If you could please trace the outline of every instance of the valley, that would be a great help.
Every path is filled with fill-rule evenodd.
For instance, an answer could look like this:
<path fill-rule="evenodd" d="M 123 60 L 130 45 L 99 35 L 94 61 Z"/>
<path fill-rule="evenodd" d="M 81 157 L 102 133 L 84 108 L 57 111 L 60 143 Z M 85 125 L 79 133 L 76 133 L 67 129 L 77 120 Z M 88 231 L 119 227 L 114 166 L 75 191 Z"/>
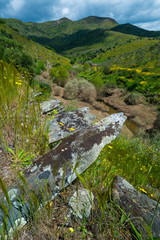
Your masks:
<path fill-rule="evenodd" d="M 121 133 L 116 135 L 116 139 L 110 142 L 110 139 L 118 125 L 111 124 L 107 134 L 109 134 L 109 143 L 104 145 L 95 161 L 81 174 L 76 172 L 78 179 L 61 192 L 57 200 L 49 202 L 44 207 L 44 216 L 40 215 L 38 197 L 32 190 L 29 196 L 31 201 L 30 206 L 38 210 L 37 221 L 35 217 L 21 230 L 15 233 L 15 239 L 39 239 L 41 232 L 44 239 L 74 239 L 127 239 L 145 239 L 144 235 L 140 232 L 138 227 L 133 225 L 129 215 L 125 214 L 119 205 L 115 205 L 111 199 L 111 187 L 116 176 L 121 176 L 133 186 L 139 195 L 156 203 L 159 210 L 160 176 L 160 45 L 160 31 L 148 31 L 129 24 L 119 24 L 113 18 L 90 16 L 77 21 L 73 21 L 67 18 L 40 23 L 26 22 L 16 19 L 0 19 L 0 184 L 1 188 L 0 193 L 7 193 L 6 187 L 10 187 L 20 181 L 26 186 L 22 189 L 25 193 L 28 191 L 26 182 L 23 176 L 36 162 L 40 161 L 52 152 L 58 154 L 56 149 L 61 149 L 60 156 L 67 158 L 68 150 L 79 153 L 83 144 L 68 142 L 93 127 L 93 133 L 97 122 L 115 113 L 123 112 L 127 119 L 123 125 Z M 66 209 L 68 196 L 78 185 L 87 188 L 95 194 L 95 204 L 92 210 L 94 214 L 90 218 L 90 223 L 87 219 L 79 220 L 74 217 L 69 220 L 65 220 L 68 209 Z M 82 120 L 77 120 L 80 127 L 80 122 L 87 119 L 89 123 L 84 130 L 74 126 L 74 117 L 76 110 L 85 108 L 89 109 L 91 115 L 84 116 L 80 112 L 79 117 L 83 116 Z M 52 123 L 55 128 L 66 131 L 63 138 L 51 143 L 50 136 Z M 83 136 L 84 146 L 89 148 L 96 141 L 100 144 L 99 139 L 86 133 L 87 140 Z M 44 111 L 42 105 L 49 106 L 51 100 L 51 109 Z M 150 238 L 153 229 L 151 225 L 147 225 Z M 60 211 L 65 208 L 64 220 L 60 216 Z M 5 235 L 8 230 L 4 227 L 1 233 Z M 60 119 L 64 115 L 63 123 L 59 120 L 55 123 L 55 119 Z M 73 232 L 66 232 L 73 226 Z M 152 211 L 152 224 L 155 216 Z M 47 230 L 42 231 L 41 225 Z M 0 205 L 0 210 L 6 208 Z M 62 133 L 56 132 L 58 137 Z M 58 172 L 61 176 L 61 167 Z M 45 215 L 44 226 L 42 223 Z M 38 224 L 38 218 L 42 220 Z M 92 229 L 95 223 L 96 229 Z M 52 211 L 52 218 L 49 217 Z M 49 174 L 46 169 L 45 174 Z M 7 220 L 9 215 L 5 215 Z"/>

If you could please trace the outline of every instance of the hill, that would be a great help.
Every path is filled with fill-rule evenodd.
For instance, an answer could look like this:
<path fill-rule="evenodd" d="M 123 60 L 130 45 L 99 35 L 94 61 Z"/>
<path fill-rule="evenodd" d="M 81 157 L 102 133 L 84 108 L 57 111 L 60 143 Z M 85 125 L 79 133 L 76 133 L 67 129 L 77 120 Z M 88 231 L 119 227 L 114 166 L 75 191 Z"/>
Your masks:
<path fill-rule="evenodd" d="M 160 37 L 160 31 L 149 31 L 138 27 L 128 23 L 124 24 L 121 24 L 110 29 L 113 31 L 119 32 L 127 34 L 129 34 L 141 37 Z"/>
<path fill-rule="evenodd" d="M 58 63 L 69 64 L 69 60 L 63 57 L 39 44 L 34 41 L 30 40 L 25 36 L 21 35 L 18 31 L 9 26 L 4 23 L 6 22 L 1 22 L 0 25 L 0 44 L 1 42 L 0 49 L 0 59 L 4 58 L 3 59 L 8 62 L 12 61 L 15 62 L 15 65 L 19 65 L 23 67 L 25 64 L 21 64 L 25 57 L 25 61 L 31 60 L 34 61 L 41 61 L 46 64 L 47 62 L 50 63 L 54 62 Z M 21 22 L 22 21 L 16 20 L 17 22 Z M 26 62 L 27 67 L 28 63 L 29 62 Z"/>
<path fill-rule="evenodd" d="M 5 19 L 6 24 L 17 30 L 23 35 L 35 37 L 43 37 L 52 38 L 58 36 L 64 36 L 65 34 L 69 35 L 72 34 L 81 30 L 93 30 L 98 28 L 102 28 L 109 29 L 117 25 L 116 21 L 110 18 L 104 18 L 91 16 L 77 21 L 73 21 L 67 18 L 63 18 L 56 21 L 49 21 L 41 23 L 26 23 L 16 19 Z"/>

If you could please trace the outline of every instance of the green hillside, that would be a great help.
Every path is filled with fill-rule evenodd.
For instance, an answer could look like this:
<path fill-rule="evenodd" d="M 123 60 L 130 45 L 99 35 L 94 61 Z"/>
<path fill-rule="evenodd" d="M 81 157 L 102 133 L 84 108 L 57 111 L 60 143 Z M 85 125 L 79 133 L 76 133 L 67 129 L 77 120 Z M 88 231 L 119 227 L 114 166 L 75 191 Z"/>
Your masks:
<path fill-rule="evenodd" d="M 160 37 L 160 31 L 149 31 L 138 27 L 128 23 L 124 24 L 122 24 L 114 27 L 110 29 L 113 31 L 120 32 L 122 33 L 129 34 L 141 37 Z"/>
<path fill-rule="evenodd" d="M 44 37 L 51 38 L 58 36 L 62 36 L 66 34 L 69 35 L 81 30 L 93 30 L 98 28 L 102 28 L 109 29 L 117 25 L 116 21 L 110 18 L 90 17 L 88 17 L 78 21 L 74 21 L 70 20 L 67 18 L 63 18 L 59 20 L 55 21 L 51 21 L 40 23 L 25 23 L 19 20 L 15 19 L 5 19 L 6 24 L 11 27 L 18 30 L 21 34 L 28 36 Z"/>
<path fill-rule="evenodd" d="M 58 52 L 62 52 L 71 48 L 84 45 L 89 45 L 101 41 L 101 39 L 105 37 L 105 31 L 117 25 L 117 23 L 114 19 L 91 16 L 77 21 L 72 21 L 66 18 L 61 19 L 56 21 L 51 21 L 40 23 L 25 23 L 19 20 L 15 19 L 4 19 L 7 25 L 18 31 L 19 33 L 28 37 L 33 40 L 45 46 L 50 47 L 54 49 Z"/>
<path fill-rule="evenodd" d="M 17 55 L 17 59 L 19 54 L 20 56 L 22 52 L 28 55 L 33 58 L 33 60 L 37 59 L 45 63 L 49 62 L 51 63 L 53 62 L 65 64 L 69 64 L 69 60 L 59 55 L 54 51 L 52 51 L 39 44 L 34 41 L 30 40 L 25 36 L 22 35 L 16 30 L 1 22 L 0 27 L 0 43 L 1 41 L 0 50 L 0 54 L 1 58 L 7 58 L 4 60 L 8 61 L 12 59 L 13 61 Z M 19 22 L 21 21 L 17 20 L 15 21 Z"/>

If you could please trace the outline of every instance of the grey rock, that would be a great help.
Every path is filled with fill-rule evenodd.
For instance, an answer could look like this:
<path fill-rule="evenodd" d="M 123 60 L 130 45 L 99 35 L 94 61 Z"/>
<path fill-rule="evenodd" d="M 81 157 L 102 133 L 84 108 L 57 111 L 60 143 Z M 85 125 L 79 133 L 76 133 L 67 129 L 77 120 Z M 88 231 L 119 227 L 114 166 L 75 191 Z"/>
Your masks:
<path fill-rule="evenodd" d="M 30 207 L 31 205 L 26 195 L 24 203 L 22 205 L 22 194 L 26 191 L 28 195 L 29 189 L 37 195 L 39 199 L 42 199 L 42 195 L 47 202 L 48 198 L 46 194 L 45 189 L 49 189 L 50 193 L 49 200 L 53 200 L 60 192 L 63 188 L 67 186 L 76 179 L 77 173 L 80 174 L 88 168 L 97 158 L 102 148 L 107 144 L 114 140 L 120 132 L 123 124 L 127 118 L 121 113 L 116 113 L 118 114 L 113 114 L 106 118 L 105 118 L 94 125 L 88 126 L 87 128 L 75 133 L 62 141 L 59 145 L 43 156 L 36 160 L 32 166 L 27 169 L 24 173 L 25 179 L 26 177 L 27 188 L 24 186 L 25 191 L 23 191 L 22 187 L 15 191 L 18 187 L 21 183 L 21 182 L 15 186 L 10 189 L 10 193 L 12 198 L 12 205 L 15 211 L 14 218 L 16 223 L 20 222 L 20 215 L 21 217 L 24 224 L 30 213 Z M 3 222 L 3 212 L 0 208 L 0 227 Z M 19 216 L 16 211 L 21 211 Z M 4 196 L 0 196 L 0 199 L 4 199 Z M 16 191 L 17 197 L 15 199 L 15 193 Z"/>
<path fill-rule="evenodd" d="M 93 202 L 94 198 L 92 191 L 90 194 L 86 189 L 83 188 L 81 188 L 77 190 L 70 199 L 69 204 L 71 207 L 71 212 L 78 217 L 82 219 L 83 217 L 87 218 L 89 217 Z"/>
<path fill-rule="evenodd" d="M 85 107 L 84 108 L 78 109 L 74 111 L 68 112 L 69 113 L 64 112 L 54 117 L 47 125 L 49 124 L 49 143 L 52 143 L 60 140 L 78 131 L 83 129 L 92 124 L 95 118 L 96 118 L 95 115 L 94 115 L 89 112 L 89 108 Z"/>
<path fill-rule="evenodd" d="M 123 178 L 119 176 L 116 176 L 116 177 L 113 184 L 112 191 L 112 197 L 115 202 L 122 208 L 127 215 L 129 215 L 131 219 L 133 219 L 132 223 L 133 222 L 135 226 L 143 236 L 143 239 L 147 239 L 149 236 L 146 230 L 146 227 L 150 225 L 152 221 L 155 210 L 158 203 L 155 201 L 149 198 L 147 195 L 139 193 L 136 189 Z M 152 233 L 153 237 L 156 237 L 160 239 L 160 206 L 158 206 L 154 221 L 152 227 Z"/>
<path fill-rule="evenodd" d="M 40 103 L 40 107 L 43 114 L 45 114 L 52 111 L 53 110 L 55 110 L 53 109 L 60 111 L 58 110 L 62 110 L 61 106 L 60 105 L 61 102 L 59 100 L 55 99 L 52 99 L 48 101 L 42 101 L 44 102 Z"/>

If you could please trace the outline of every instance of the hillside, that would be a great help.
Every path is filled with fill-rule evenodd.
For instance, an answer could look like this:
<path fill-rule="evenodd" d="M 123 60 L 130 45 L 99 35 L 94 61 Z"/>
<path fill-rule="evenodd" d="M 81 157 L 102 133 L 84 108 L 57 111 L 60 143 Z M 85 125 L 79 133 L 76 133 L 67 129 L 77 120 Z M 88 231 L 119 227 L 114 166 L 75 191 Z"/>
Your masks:
<path fill-rule="evenodd" d="M 119 32 L 127 34 L 129 34 L 141 37 L 160 37 L 160 31 L 151 31 L 143 29 L 128 23 L 124 24 L 121 24 L 110 29 L 113 31 Z"/>
<path fill-rule="evenodd" d="M 39 44 L 34 41 L 30 40 L 25 36 L 24 36 L 19 33 L 21 31 L 18 31 L 7 25 L 1 22 L 0 27 L 0 38 L 1 44 L 0 48 L 1 56 L 2 57 L 6 56 L 6 60 L 13 57 L 14 60 L 15 56 L 16 55 L 21 54 L 18 49 L 20 49 L 24 51 L 25 53 L 30 55 L 33 59 L 36 59 L 45 62 L 57 62 L 65 64 L 69 64 L 69 60 L 59 55 L 55 52 L 50 50 Z M 16 20 L 17 22 L 21 22 L 22 21 Z"/>
<path fill-rule="evenodd" d="M 117 25 L 116 21 L 110 18 L 91 17 L 87 17 L 78 21 L 73 21 L 67 18 L 63 18 L 56 21 L 51 21 L 40 23 L 25 23 L 19 20 L 15 19 L 5 19 L 6 24 L 11 27 L 18 30 L 21 34 L 32 37 L 36 36 L 37 37 L 42 37 L 52 38 L 58 36 L 64 36 L 65 34 L 69 35 L 79 31 L 82 30 L 93 30 L 99 28 L 109 29 Z"/>

